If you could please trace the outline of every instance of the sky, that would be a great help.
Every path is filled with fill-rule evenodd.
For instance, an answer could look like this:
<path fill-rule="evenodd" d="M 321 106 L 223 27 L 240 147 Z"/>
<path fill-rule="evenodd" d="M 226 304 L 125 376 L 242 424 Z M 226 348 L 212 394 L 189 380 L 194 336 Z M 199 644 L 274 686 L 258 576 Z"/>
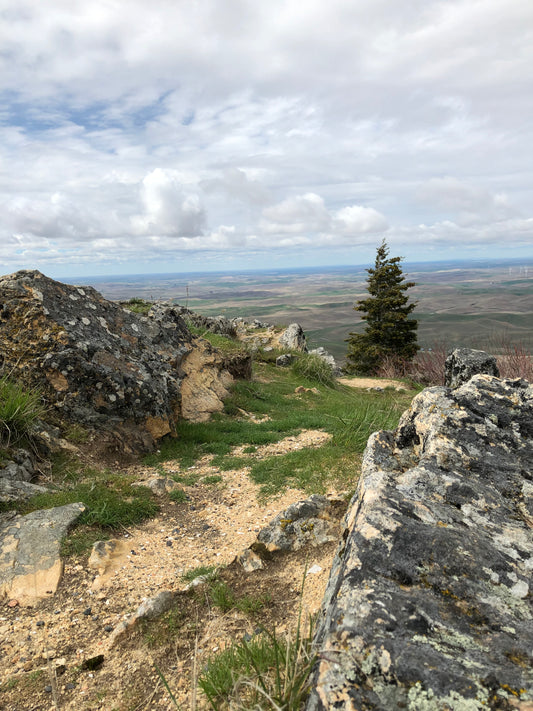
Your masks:
<path fill-rule="evenodd" d="M 392 253 L 412 261 L 533 256 L 533 3 L 524 0 L 155 0 L 0 0 L 0 274 L 35 268 L 55 278 L 71 276 L 361 264 L 374 260 L 376 247 L 385 239 Z"/>

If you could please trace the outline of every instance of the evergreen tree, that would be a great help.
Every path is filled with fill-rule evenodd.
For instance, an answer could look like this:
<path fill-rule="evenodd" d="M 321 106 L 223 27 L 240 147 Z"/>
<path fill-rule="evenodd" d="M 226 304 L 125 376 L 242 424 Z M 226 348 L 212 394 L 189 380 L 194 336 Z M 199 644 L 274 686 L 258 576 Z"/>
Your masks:
<path fill-rule="evenodd" d="M 407 318 L 415 308 L 416 303 L 410 303 L 406 291 L 415 285 L 414 282 L 406 282 L 400 264 L 402 257 L 390 258 L 387 244 L 384 240 L 378 248 L 374 267 L 368 269 L 367 289 L 370 296 L 357 302 L 353 309 L 365 313 L 361 318 L 367 322 L 363 333 L 350 333 L 348 338 L 347 371 L 368 376 L 377 372 L 385 359 L 390 357 L 399 361 L 410 361 L 418 352 L 417 337 L 417 320 Z"/>

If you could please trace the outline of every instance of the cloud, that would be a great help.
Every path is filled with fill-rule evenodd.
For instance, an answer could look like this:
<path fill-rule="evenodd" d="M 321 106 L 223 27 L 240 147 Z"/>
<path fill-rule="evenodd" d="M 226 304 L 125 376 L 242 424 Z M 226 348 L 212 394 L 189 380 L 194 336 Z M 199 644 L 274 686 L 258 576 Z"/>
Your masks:
<path fill-rule="evenodd" d="M 144 208 L 144 214 L 132 217 L 132 227 L 134 234 L 153 235 L 171 237 L 186 237 L 193 238 L 201 234 L 205 224 L 205 212 L 197 193 L 185 190 L 178 172 L 157 168 L 146 176 L 142 181 L 141 198 Z"/>
<path fill-rule="evenodd" d="M 530 150 L 533 140 L 531 77 L 533 5 L 522 0 L 407 0 L 402 4 L 392 0 L 261 3 L 250 0 L 207 1 L 200 3 L 130 0 L 126 14 L 122 3 L 51 0 L 46 3 L 20 0 L 0 14 L 0 208 L 0 260 L 9 267 L 78 261 L 146 264 L 160 253 L 167 263 L 195 253 L 250 256 L 250 265 L 263 266 L 290 247 L 296 257 L 321 249 L 328 258 L 360 259 L 360 250 L 386 236 L 404 253 L 420 254 L 426 247 L 442 257 L 452 247 L 463 253 L 485 240 L 495 255 L 501 241 L 507 250 L 526 250 L 533 204 Z"/>

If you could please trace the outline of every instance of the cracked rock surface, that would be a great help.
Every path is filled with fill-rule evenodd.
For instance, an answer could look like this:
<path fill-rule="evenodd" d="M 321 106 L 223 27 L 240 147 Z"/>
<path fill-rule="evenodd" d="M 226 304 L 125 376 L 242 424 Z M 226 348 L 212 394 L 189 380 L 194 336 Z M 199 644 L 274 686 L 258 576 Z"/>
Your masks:
<path fill-rule="evenodd" d="M 394 432 L 378 432 L 371 437 L 365 452 L 361 478 L 346 518 L 343 541 L 335 557 L 317 631 L 319 661 L 307 710 L 335 709 L 392 711 L 399 708 L 415 711 L 473 711 L 484 709 L 531 709 L 533 697 L 533 403 L 533 387 L 523 380 L 502 380 L 490 375 L 477 375 L 455 390 L 444 387 L 428 388 L 417 396 Z"/>

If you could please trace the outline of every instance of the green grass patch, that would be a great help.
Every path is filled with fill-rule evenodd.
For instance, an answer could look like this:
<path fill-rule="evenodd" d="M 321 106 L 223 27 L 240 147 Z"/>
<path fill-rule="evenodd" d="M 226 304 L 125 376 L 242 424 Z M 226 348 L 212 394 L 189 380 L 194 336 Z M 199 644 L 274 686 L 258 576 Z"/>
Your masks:
<path fill-rule="evenodd" d="M 217 415 L 205 423 L 179 423 L 177 438 L 166 438 L 161 444 L 160 453 L 147 458 L 145 462 L 154 465 L 164 460 L 177 459 L 182 467 L 194 465 L 199 458 L 207 454 L 215 455 L 213 464 L 223 470 L 251 467 L 251 477 L 261 485 L 263 496 L 273 495 L 288 486 L 296 486 L 310 492 L 324 491 L 333 483 L 341 488 L 351 488 L 357 473 L 361 454 L 371 433 L 380 429 L 394 429 L 401 414 L 409 404 L 414 392 L 400 393 L 393 390 L 375 391 L 358 390 L 337 384 L 335 388 L 318 386 L 319 394 L 303 398 L 297 396 L 294 389 L 300 385 L 309 386 L 309 381 L 299 374 L 264 363 L 255 363 L 256 381 L 237 381 L 226 403 L 226 412 Z M 261 445 L 277 442 L 286 437 L 295 435 L 305 429 L 318 429 L 328 431 L 333 436 L 329 442 L 317 449 L 302 449 L 278 456 L 272 456 L 260 461 L 231 455 L 232 448 L 242 444 L 251 452 Z M 268 420 L 257 422 L 243 416 L 243 412 L 252 413 L 257 417 L 268 416 Z"/>
<path fill-rule="evenodd" d="M 188 496 L 184 490 L 179 488 L 174 488 L 169 494 L 169 498 L 176 503 L 184 503 L 188 500 Z"/>
<path fill-rule="evenodd" d="M 142 298 L 135 297 L 125 302 L 120 302 L 123 307 L 135 313 L 142 315 L 146 315 L 150 310 L 153 305 L 152 303 L 142 299 Z"/>
<path fill-rule="evenodd" d="M 103 533 L 133 526 L 157 514 L 159 507 L 151 490 L 147 487 L 134 485 L 134 479 L 130 476 L 114 473 L 108 470 L 98 470 L 82 466 L 80 462 L 71 456 L 62 454 L 53 458 L 52 475 L 57 489 L 50 488 L 48 492 L 36 495 L 26 502 L 17 502 L 17 510 L 22 514 L 78 502 L 85 504 L 87 510 L 76 520 L 76 526 L 63 542 L 63 552 L 67 555 L 80 555 L 88 550 L 96 540 L 104 538 Z"/>
<path fill-rule="evenodd" d="M 220 475 L 208 475 L 210 476 L 206 476 L 201 479 L 201 483 L 205 485 L 213 485 L 219 483 L 223 481 L 223 477 Z"/>

